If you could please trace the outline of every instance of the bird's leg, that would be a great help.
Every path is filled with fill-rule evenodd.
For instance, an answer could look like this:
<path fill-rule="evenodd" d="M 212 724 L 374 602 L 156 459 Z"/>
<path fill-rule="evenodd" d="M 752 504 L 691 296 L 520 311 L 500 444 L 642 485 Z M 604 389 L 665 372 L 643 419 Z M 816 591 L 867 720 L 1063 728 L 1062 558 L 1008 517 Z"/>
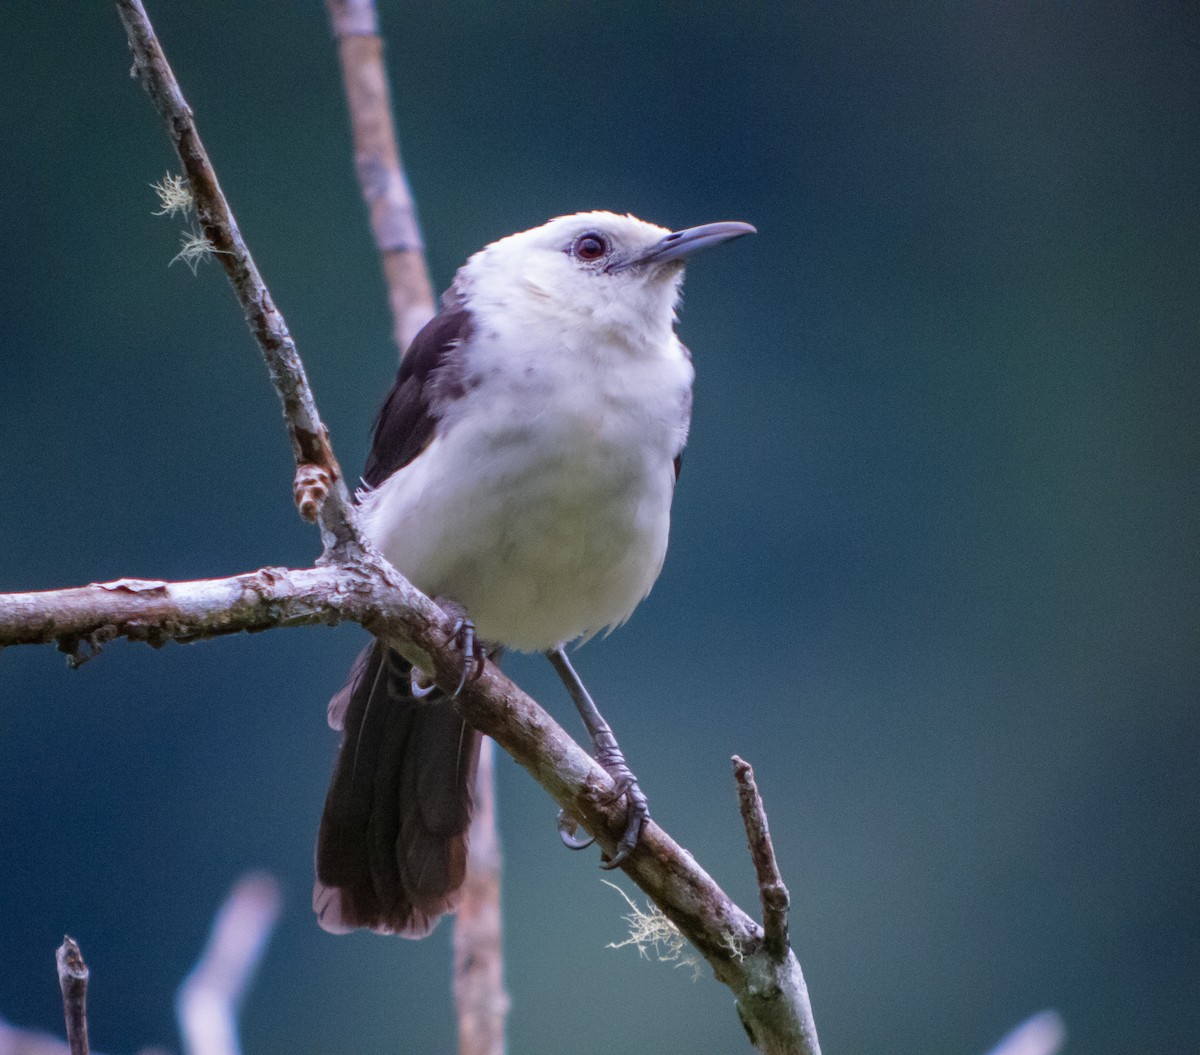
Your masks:
<path fill-rule="evenodd" d="M 546 654 L 573 699 L 591 738 L 596 760 L 615 782 L 615 788 L 608 801 L 615 801 L 624 795 L 627 805 L 626 826 L 612 858 L 602 859 L 601 868 L 613 869 L 623 862 L 637 844 L 643 827 L 649 816 L 648 802 L 626 762 L 611 728 L 601 714 L 567 657 L 561 645 Z M 567 846 L 577 850 L 591 844 L 592 839 L 578 840 L 574 834 L 577 826 L 572 818 L 560 811 L 559 820 L 559 835 Z"/>

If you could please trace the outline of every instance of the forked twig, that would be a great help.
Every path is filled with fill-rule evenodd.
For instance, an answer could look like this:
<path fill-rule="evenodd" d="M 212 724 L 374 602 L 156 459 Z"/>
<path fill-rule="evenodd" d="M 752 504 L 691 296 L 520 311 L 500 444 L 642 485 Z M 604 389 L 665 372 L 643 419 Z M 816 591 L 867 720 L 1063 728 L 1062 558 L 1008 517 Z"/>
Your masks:
<path fill-rule="evenodd" d="M 754 778 L 753 770 L 749 763 L 735 755 L 732 760 L 739 801 L 739 807 L 747 835 L 750 853 L 755 868 L 761 904 L 763 910 L 764 948 L 768 955 L 778 958 L 785 956 L 788 948 L 788 923 L 789 895 L 778 866 L 769 830 L 765 809 Z"/>
<path fill-rule="evenodd" d="M 275 601 L 293 602 L 322 570 L 331 574 L 330 590 L 301 605 L 300 623 L 352 617 L 450 690 L 460 682 L 462 657 L 448 644 L 454 626 L 449 617 L 358 540 L 350 503 L 291 341 L 236 232 L 199 141 L 192 118 L 138 0 L 117 0 L 134 50 L 138 70 L 165 119 L 182 158 L 204 228 L 234 284 L 281 396 L 300 464 L 328 464 L 333 484 L 320 513 L 327 544 L 326 568 L 297 572 L 271 570 L 210 584 L 226 596 L 225 614 L 250 610 L 250 620 L 262 627 L 279 624 Z M 742 1020 L 759 1050 L 772 1055 L 816 1055 L 819 1051 L 802 973 L 790 949 L 781 957 L 765 952 L 763 932 L 665 831 L 650 820 L 638 846 L 620 866 L 710 963 L 716 976 L 733 991 Z M 611 856 L 624 829 L 625 813 L 607 773 L 543 710 L 489 662 L 456 700 L 455 707 L 472 726 L 495 739 Z M 63 592 L 91 609 L 73 625 L 76 636 L 109 639 L 113 620 L 109 602 L 123 611 L 125 632 L 135 637 L 137 609 L 155 612 L 155 643 L 178 637 L 167 609 L 184 594 L 204 607 L 213 599 L 206 583 L 162 584 L 145 591 L 95 588 Z M 55 615 L 31 611 L 28 594 L 12 610 L 0 596 L 0 640 L 36 629 L 40 640 L 57 639 Z M 240 587 L 249 577 L 275 600 Z M 207 607 L 217 633 L 222 616 L 219 608 Z"/>

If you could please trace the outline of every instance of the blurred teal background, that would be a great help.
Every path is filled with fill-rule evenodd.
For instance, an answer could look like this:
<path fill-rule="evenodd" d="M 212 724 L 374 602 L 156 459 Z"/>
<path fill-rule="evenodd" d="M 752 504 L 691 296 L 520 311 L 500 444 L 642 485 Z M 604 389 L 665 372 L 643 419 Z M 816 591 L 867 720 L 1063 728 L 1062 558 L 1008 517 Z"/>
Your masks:
<path fill-rule="evenodd" d="M 806 971 L 825 1051 L 871 1055 L 979 1052 L 1031 1011 L 1055 1005 L 1071 1030 L 1068 1053 L 1181 1055 L 1200 1051 L 1200 770 L 1198 528 L 1200 349 L 1200 9 L 1194 4 L 384 4 L 401 138 L 439 290 L 468 253 L 494 238 L 576 209 L 613 208 L 672 226 L 744 218 L 762 232 L 693 263 L 680 326 L 698 367 L 694 424 L 664 577 L 627 627 L 579 653 L 581 671 L 613 721 L 658 818 L 749 911 L 758 911 L 728 765 L 735 751 L 754 763 L 793 900 L 792 938 Z M 62 1026 L 52 952 L 67 930 L 92 964 L 92 1042 L 109 1053 L 177 1043 L 170 1003 L 228 886 L 247 867 L 269 868 L 285 886 L 285 916 L 243 1013 L 247 1052 L 452 1052 L 449 926 L 424 943 L 322 934 L 308 908 L 313 837 L 336 745 L 324 712 L 363 636 L 346 626 L 163 649 L 116 644 L 75 673 L 50 649 L 7 650 L 0 663 L 0 1017 L 57 1031 Z M 0 436 L 4 451 L 0 590 L 46 588 L 128 576 L 191 578 L 314 561 L 319 540 L 291 509 L 289 456 L 274 395 L 219 267 L 169 267 L 181 224 L 158 216 L 149 183 L 176 167 L 158 117 L 134 81 L 118 17 L 107 4 L 13 4 L 0 72 Z M 179 0 L 150 7 L 252 250 L 297 338 L 343 465 L 361 467 L 373 415 L 395 368 L 384 295 L 354 176 L 335 57 L 317 0 L 246 4 Z M 713 981 L 604 947 L 623 936 L 623 904 L 586 855 L 558 847 L 552 805 L 516 765 L 499 760 L 512 1051 L 521 1054 L 746 1051 L 729 993 Z M 574 730 L 573 711 L 544 663 L 526 659 L 509 669 Z"/>

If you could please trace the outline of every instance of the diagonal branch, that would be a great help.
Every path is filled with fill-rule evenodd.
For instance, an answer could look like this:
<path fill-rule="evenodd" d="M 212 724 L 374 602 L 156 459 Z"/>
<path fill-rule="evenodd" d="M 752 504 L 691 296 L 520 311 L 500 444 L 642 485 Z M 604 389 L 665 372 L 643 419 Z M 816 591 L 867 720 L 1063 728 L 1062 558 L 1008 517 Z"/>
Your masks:
<path fill-rule="evenodd" d="M 240 878 L 221 905 L 214 919 L 207 942 L 197 962 L 181 984 L 176 995 L 176 1012 L 186 1055 L 241 1055 L 237 1018 L 241 1003 L 252 982 L 280 913 L 280 892 L 276 880 L 267 873 L 249 873 Z"/>
<path fill-rule="evenodd" d="M 244 242 L 195 125 L 195 121 L 140 0 L 116 0 L 134 58 L 134 70 L 166 124 L 184 170 L 202 229 L 226 272 L 248 324 L 261 349 L 272 382 L 282 402 L 297 468 L 316 465 L 328 479 L 329 493 L 319 512 L 325 550 L 356 555 L 362 549 L 348 492 L 286 322 L 274 302 Z"/>
<path fill-rule="evenodd" d="M 241 631 L 353 620 L 430 674 L 446 689 L 458 682 L 462 659 L 453 644 L 455 623 L 432 602 L 395 573 L 381 577 L 373 565 L 352 564 L 301 570 L 269 569 L 225 579 L 180 583 L 121 582 L 30 594 L 0 595 L 0 645 L 80 641 L 121 636 L 157 644 L 192 641 Z M 765 953 L 763 931 L 667 833 L 650 820 L 638 846 L 621 867 L 708 960 L 718 978 L 733 990 L 748 1029 L 762 1052 L 819 1055 L 800 966 L 789 950 L 783 958 Z M 533 700 L 490 663 L 479 678 L 468 683 L 455 705 L 469 723 L 492 738 L 509 754 L 612 855 L 624 828 L 624 812 L 608 774 Z"/>

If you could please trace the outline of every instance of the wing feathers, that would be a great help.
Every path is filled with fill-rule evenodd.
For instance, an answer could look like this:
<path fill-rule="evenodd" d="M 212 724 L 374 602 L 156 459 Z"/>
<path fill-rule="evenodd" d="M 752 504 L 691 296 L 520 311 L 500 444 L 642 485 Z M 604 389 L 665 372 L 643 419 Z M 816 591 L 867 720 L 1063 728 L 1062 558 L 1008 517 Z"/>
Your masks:
<path fill-rule="evenodd" d="M 362 478 L 368 488 L 376 487 L 396 471 L 411 462 L 429 443 L 446 404 L 461 396 L 465 390 L 461 356 L 454 354 L 472 335 L 472 315 L 463 307 L 455 307 L 435 317 L 418 334 L 403 358 L 395 381 L 376 419 L 372 445 Z"/>

